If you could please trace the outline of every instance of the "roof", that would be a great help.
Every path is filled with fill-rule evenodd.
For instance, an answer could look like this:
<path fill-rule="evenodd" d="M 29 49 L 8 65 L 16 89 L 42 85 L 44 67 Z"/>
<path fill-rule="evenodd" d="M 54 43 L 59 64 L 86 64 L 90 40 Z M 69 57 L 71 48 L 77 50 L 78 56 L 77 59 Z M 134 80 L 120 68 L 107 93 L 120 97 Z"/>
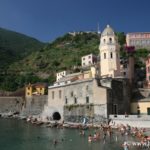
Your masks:
<path fill-rule="evenodd" d="M 64 82 L 72 79 L 73 78 L 82 74 L 80 71 L 79 73 L 77 73 L 69 74 L 62 78 L 58 81 L 56 82 Z"/>
<path fill-rule="evenodd" d="M 150 97 L 145 98 L 137 99 L 132 100 L 132 102 L 130 103 L 141 102 L 150 102 Z"/>
<path fill-rule="evenodd" d="M 48 84 L 46 83 L 38 83 L 32 84 L 28 83 L 30 84 L 26 85 L 26 87 L 48 87 Z"/>
<path fill-rule="evenodd" d="M 138 34 L 150 34 L 150 32 L 130 32 L 132 33 L 127 33 L 127 35 Z"/>
<path fill-rule="evenodd" d="M 101 36 L 114 35 L 114 31 L 108 24 L 102 33 Z"/>

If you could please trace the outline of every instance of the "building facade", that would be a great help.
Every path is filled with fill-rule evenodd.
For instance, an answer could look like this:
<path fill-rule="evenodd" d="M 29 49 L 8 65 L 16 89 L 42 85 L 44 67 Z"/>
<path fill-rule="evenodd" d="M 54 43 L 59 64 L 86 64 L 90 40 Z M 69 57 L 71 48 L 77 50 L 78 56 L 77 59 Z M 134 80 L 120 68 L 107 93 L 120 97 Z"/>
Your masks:
<path fill-rule="evenodd" d="M 66 76 L 66 75 L 70 73 L 66 71 L 63 71 L 56 74 L 56 81 L 58 81 L 62 78 Z"/>
<path fill-rule="evenodd" d="M 136 48 L 134 49 L 143 48 L 150 49 L 150 32 L 138 32 L 136 33 L 128 33 L 126 36 L 126 42 L 127 46 L 133 46 Z"/>
<path fill-rule="evenodd" d="M 122 77 L 130 79 L 129 80 L 131 84 L 134 78 L 134 71 L 135 73 L 134 66 L 134 59 L 131 55 L 128 59 L 124 59 L 120 60 L 120 73 Z"/>
<path fill-rule="evenodd" d="M 149 88 L 150 88 L 150 56 L 148 56 L 146 60 L 146 87 Z"/>
<path fill-rule="evenodd" d="M 108 116 L 108 112 L 107 105 L 109 102 L 109 97 L 108 99 L 109 91 L 110 93 L 109 88 L 98 86 L 97 81 L 98 80 L 90 78 L 92 79 L 78 80 L 78 81 L 63 85 L 51 86 L 49 87 L 48 92 L 48 102 L 49 110 L 51 110 L 50 116 L 51 115 L 53 119 L 55 119 L 55 115 L 53 114 L 59 113 L 61 117 L 61 119 L 64 119 L 68 121 L 70 117 L 74 117 L 75 120 L 79 117 L 95 117 L 99 118 L 103 117 L 107 118 Z M 83 107 L 85 107 L 88 109 L 83 112 Z M 89 113 L 89 108 L 91 105 L 91 110 Z M 70 111 L 73 110 L 74 108 L 74 111 Z"/>
<path fill-rule="evenodd" d="M 48 87 L 47 84 L 43 83 L 38 83 L 34 84 L 30 84 L 26 85 L 25 90 L 25 95 L 26 97 L 30 97 L 34 95 L 46 95 L 47 93 L 46 92 Z"/>
<path fill-rule="evenodd" d="M 132 102 L 131 105 L 131 114 L 144 115 L 150 115 L 150 99 L 142 99 L 144 100 L 140 100 L 136 102 Z"/>
<path fill-rule="evenodd" d="M 90 66 L 96 63 L 97 63 L 97 56 L 93 55 L 94 54 L 91 54 L 81 57 L 81 61 L 82 67 Z"/>

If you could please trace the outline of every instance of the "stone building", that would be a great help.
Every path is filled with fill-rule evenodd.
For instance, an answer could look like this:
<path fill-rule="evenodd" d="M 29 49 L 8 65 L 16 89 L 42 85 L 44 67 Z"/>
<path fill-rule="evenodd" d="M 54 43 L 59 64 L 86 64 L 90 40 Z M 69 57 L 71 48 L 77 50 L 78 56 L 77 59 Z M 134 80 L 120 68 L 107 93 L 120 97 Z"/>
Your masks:
<path fill-rule="evenodd" d="M 51 115 L 53 119 L 57 119 L 55 115 L 57 113 L 59 113 L 62 119 L 68 120 L 72 119 L 76 119 L 82 116 L 83 117 L 94 117 L 98 119 L 102 118 L 103 117 L 107 118 L 108 116 L 108 112 L 107 105 L 110 101 L 110 96 L 109 98 L 110 93 L 110 89 L 106 87 L 99 86 L 96 79 L 91 78 L 91 79 L 78 80 L 78 81 L 63 85 L 52 86 L 50 87 L 49 88 L 48 100 L 49 108 L 51 111 Z"/>
<path fill-rule="evenodd" d="M 120 62 L 120 75 L 125 78 L 129 79 L 130 83 L 132 83 L 134 78 L 134 72 L 135 72 L 134 68 L 135 70 L 134 65 L 134 59 L 131 55 L 128 59 L 122 59 Z"/>
<path fill-rule="evenodd" d="M 89 79 L 78 80 L 73 82 L 68 83 L 61 85 L 54 85 L 49 87 L 48 92 L 48 99 L 49 115 L 56 121 L 59 113 L 60 118 L 69 121 L 80 121 L 85 117 L 89 119 L 90 121 L 93 117 L 95 122 L 100 121 L 105 118 L 105 119 L 108 118 L 108 115 L 111 114 L 117 115 L 118 114 L 130 113 L 130 94 L 129 83 L 127 79 L 114 79 L 110 78 L 110 81 L 107 77 L 105 80 L 105 84 L 101 81 L 102 79 L 89 78 Z M 106 83 L 107 81 L 107 85 L 106 87 Z"/>

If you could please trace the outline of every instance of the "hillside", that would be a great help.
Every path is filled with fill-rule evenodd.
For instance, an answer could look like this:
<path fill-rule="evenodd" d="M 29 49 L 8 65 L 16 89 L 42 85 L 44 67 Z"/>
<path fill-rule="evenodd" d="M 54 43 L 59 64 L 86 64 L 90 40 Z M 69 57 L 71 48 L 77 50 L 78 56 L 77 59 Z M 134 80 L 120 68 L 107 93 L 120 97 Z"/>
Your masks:
<path fill-rule="evenodd" d="M 44 47 L 45 48 L 33 53 L 27 57 L 22 61 L 20 61 L 19 66 L 17 63 L 12 66 L 15 69 L 20 69 L 20 65 L 22 66 L 23 70 L 28 71 L 26 70 L 36 73 L 40 71 L 49 73 L 54 72 L 55 72 L 66 69 L 70 69 L 75 65 L 80 65 L 81 56 L 91 53 L 98 54 L 99 38 L 97 34 L 88 33 L 84 33 L 79 35 L 74 36 L 67 34 L 57 39 L 53 42 Z"/>
<path fill-rule="evenodd" d="M 10 91 L 14 91 L 24 86 L 25 84 L 39 82 L 48 82 L 49 84 L 55 81 L 55 76 L 56 72 L 64 70 L 70 70 L 75 71 L 73 66 L 79 66 L 81 62 L 81 57 L 87 54 L 93 53 L 94 54 L 98 55 L 99 51 L 98 46 L 99 48 L 100 39 L 99 35 L 96 33 L 85 33 L 83 32 L 82 34 L 78 34 L 74 36 L 69 34 L 65 34 L 64 36 L 58 38 L 54 41 L 53 42 L 48 44 L 43 48 L 37 51 L 33 52 L 29 55 L 23 59 L 14 63 L 10 65 L 8 70 L 0 76 L 0 89 L 2 89 Z M 118 33 L 117 36 L 119 37 L 119 41 L 120 43 L 124 43 L 125 42 L 125 38 L 124 33 Z"/>
<path fill-rule="evenodd" d="M 35 39 L 30 37 L 23 34 L 22 34 L 12 31 L 1 28 L 0 29 L 0 69 L 2 70 L 6 70 L 8 66 L 14 62 L 18 61 L 30 54 L 34 51 L 41 49 L 44 45 L 45 44 Z"/>

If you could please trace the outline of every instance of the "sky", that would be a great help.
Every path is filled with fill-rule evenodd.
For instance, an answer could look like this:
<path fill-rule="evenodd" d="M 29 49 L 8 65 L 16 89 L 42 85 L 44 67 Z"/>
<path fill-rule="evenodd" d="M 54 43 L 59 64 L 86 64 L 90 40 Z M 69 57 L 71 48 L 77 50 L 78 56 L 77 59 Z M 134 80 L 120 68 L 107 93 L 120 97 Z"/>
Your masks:
<path fill-rule="evenodd" d="M 115 31 L 128 33 L 129 32 L 150 32 L 150 0 L 0 0 L 0 27 L 28 35 L 37 39 L 44 42 L 50 42 L 54 40 L 58 37 L 63 35 L 68 32 L 75 31 L 84 31 L 97 30 L 98 23 L 102 32 L 108 23 Z"/>

